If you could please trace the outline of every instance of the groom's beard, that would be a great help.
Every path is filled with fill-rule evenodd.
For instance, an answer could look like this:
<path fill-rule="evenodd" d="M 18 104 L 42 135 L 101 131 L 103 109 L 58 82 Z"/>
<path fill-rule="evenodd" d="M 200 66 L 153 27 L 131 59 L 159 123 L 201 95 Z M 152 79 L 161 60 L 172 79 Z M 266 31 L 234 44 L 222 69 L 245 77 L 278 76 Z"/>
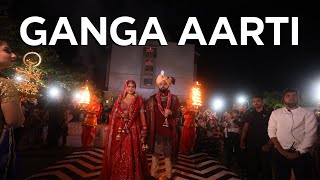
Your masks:
<path fill-rule="evenodd" d="M 160 92 L 164 94 L 169 91 L 167 90 L 169 89 L 159 89 Z"/>

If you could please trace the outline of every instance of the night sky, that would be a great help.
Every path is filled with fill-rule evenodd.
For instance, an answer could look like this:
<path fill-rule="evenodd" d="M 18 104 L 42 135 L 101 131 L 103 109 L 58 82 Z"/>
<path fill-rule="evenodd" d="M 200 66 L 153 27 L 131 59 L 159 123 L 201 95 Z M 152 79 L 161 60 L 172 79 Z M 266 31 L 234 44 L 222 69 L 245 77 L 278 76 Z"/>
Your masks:
<path fill-rule="evenodd" d="M 51 2 L 11 0 L 11 16 L 22 19 L 34 15 L 45 17 L 48 23 L 47 28 L 52 29 L 56 24 L 57 17 L 68 16 L 73 27 L 79 26 L 80 17 L 86 16 L 94 21 L 103 16 L 108 17 L 108 27 L 113 19 L 125 15 L 136 19 L 135 25 L 129 27 L 142 31 L 148 17 L 157 16 L 167 41 L 174 41 L 178 42 L 188 17 L 194 16 L 198 18 L 199 24 L 208 43 L 219 17 L 227 17 L 237 41 L 238 46 L 231 46 L 228 40 L 218 40 L 216 46 L 200 46 L 197 41 L 186 41 L 196 44 L 196 51 L 201 55 L 198 64 L 198 79 L 206 88 L 208 94 L 224 92 L 225 93 L 254 93 L 266 90 L 281 90 L 287 87 L 295 87 L 307 92 L 315 80 L 320 79 L 320 54 L 319 35 L 320 29 L 317 18 L 311 14 L 300 7 L 289 4 L 280 4 L 275 1 L 255 1 L 243 1 L 235 3 L 231 1 L 217 2 L 213 1 L 212 4 L 195 4 L 199 1 L 188 4 L 170 1 L 141 1 L 137 3 L 128 0 L 124 1 L 80 0 L 68 1 L 56 0 Z M 264 21 L 265 17 L 276 17 L 278 16 L 289 17 L 289 23 L 293 16 L 299 17 L 299 46 L 291 46 L 291 23 L 281 25 L 281 46 L 273 46 L 273 24 L 266 24 L 263 32 L 260 37 L 265 45 L 259 46 L 250 38 L 247 46 L 240 46 L 240 17 L 258 17 Z M 67 61 L 75 55 L 77 47 L 69 47 L 68 42 L 61 42 L 55 47 L 61 54 L 62 59 Z M 37 4 L 37 8 L 31 6 Z M 64 50 L 68 48 L 68 53 Z"/>

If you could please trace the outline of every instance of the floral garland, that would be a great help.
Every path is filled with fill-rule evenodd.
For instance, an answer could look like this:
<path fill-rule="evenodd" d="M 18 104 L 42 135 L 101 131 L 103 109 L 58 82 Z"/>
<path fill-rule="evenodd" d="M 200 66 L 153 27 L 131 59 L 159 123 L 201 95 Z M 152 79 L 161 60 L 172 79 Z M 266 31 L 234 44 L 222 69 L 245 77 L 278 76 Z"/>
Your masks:
<path fill-rule="evenodd" d="M 160 93 L 159 91 L 156 95 L 157 103 L 159 109 L 161 113 L 165 116 L 165 111 L 162 106 L 161 103 L 160 97 Z M 169 109 L 171 104 L 172 95 L 170 91 L 168 91 L 168 98 L 166 106 L 166 109 Z"/>

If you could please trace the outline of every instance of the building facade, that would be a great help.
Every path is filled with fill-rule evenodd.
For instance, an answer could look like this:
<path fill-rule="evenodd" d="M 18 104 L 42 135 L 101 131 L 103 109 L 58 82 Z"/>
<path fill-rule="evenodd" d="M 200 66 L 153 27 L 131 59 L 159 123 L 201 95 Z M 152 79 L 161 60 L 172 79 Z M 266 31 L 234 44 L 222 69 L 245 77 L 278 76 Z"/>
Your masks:
<path fill-rule="evenodd" d="M 178 46 L 174 43 L 169 42 L 167 46 L 159 46 L 157 43 L 153 42 L 143 46 L 125 46 L 125 47 L 114 45 L 108 47 L 108 56 L 106 72 L 105 93 L 106 103 L 111 105 L 119 94 L 122 90 L 123 92 L 124 82 L 129 79 L 134 80 L 137 84 L 137 93 L 146 99 L 157 92 L 158 88 L 155 82 L 156 78 L 160 73 L 162 69 L 166 76 L 170 76 L 176 78 L 176 83 L 169 88 L 173 94 L 178 95 L 180 101 L 184 101 L 186 97 L 190 96 L 191 89 L 196 79 L 196 65 L 199 54 L 195 52 L 195 46 L 191 44 L 187 44 L 183 46 Z"/>

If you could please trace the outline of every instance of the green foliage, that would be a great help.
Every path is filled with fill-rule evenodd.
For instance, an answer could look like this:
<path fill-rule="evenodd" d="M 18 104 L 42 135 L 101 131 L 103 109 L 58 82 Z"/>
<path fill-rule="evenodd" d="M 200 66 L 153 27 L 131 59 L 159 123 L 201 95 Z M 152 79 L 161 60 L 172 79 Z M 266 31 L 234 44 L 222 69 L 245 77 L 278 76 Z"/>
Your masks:
<path fill-rule="evenodd" d="M 48 46 L 37 46 L 35 47 L 29 46 L 23 42 L 20 36 L 20 22 L 10 19 L 7 17 L 0 17 L 0 39 L 4 39 L 8 41 L 13 50 L 17 56 L 18 64 L 17 62 L 16 67 L 25 67 L 22 61 L 23 56 L 28 52 L 32 51 L 36 52 L 40 54 L 42 58 L 42 62 L 37 68 L 42 74 L 42 78 L 43 84 L 48 85 L 51 83 L 58 83 L 65 89 L 70 91 L 72 89 L 81 85 L 81 83 L 85 81 L 85 73 L 79 72 L 72 68 L 67 66 L 59 59 L 59 55 L 57 53 L 52 47 Z M 3 71 L 7 76 L 13 78 L 15 71 L 11 69 Z M 30 29 L 35 28 L 31 26 Z M 35 36 L 30 34 L 29 36 Z"/>
<path fill-rule="evenodd" d="M 264 103 L 268 106 L 273 108 L 280 107 L 278 106 L 282 107 L 283 105 L 282 101 L 281 100 L 281 92 L 277 91 L 266 91 L 263 93 Z"/>
<path fill-rule="evenodd" d="M 263 94 L 264 99 L 264 103 L 269 106 L 276 109 L 278 107 L 283 107 L 284 105 L 282 101 L 283 96 L 281 91 L 265 91 Z M 300 97 L 298 105 L 302 107 L 308 107 L 313 106 L 315 105 L 308 101 L 304 94 L 301 94 L 299 95 Z"/>

